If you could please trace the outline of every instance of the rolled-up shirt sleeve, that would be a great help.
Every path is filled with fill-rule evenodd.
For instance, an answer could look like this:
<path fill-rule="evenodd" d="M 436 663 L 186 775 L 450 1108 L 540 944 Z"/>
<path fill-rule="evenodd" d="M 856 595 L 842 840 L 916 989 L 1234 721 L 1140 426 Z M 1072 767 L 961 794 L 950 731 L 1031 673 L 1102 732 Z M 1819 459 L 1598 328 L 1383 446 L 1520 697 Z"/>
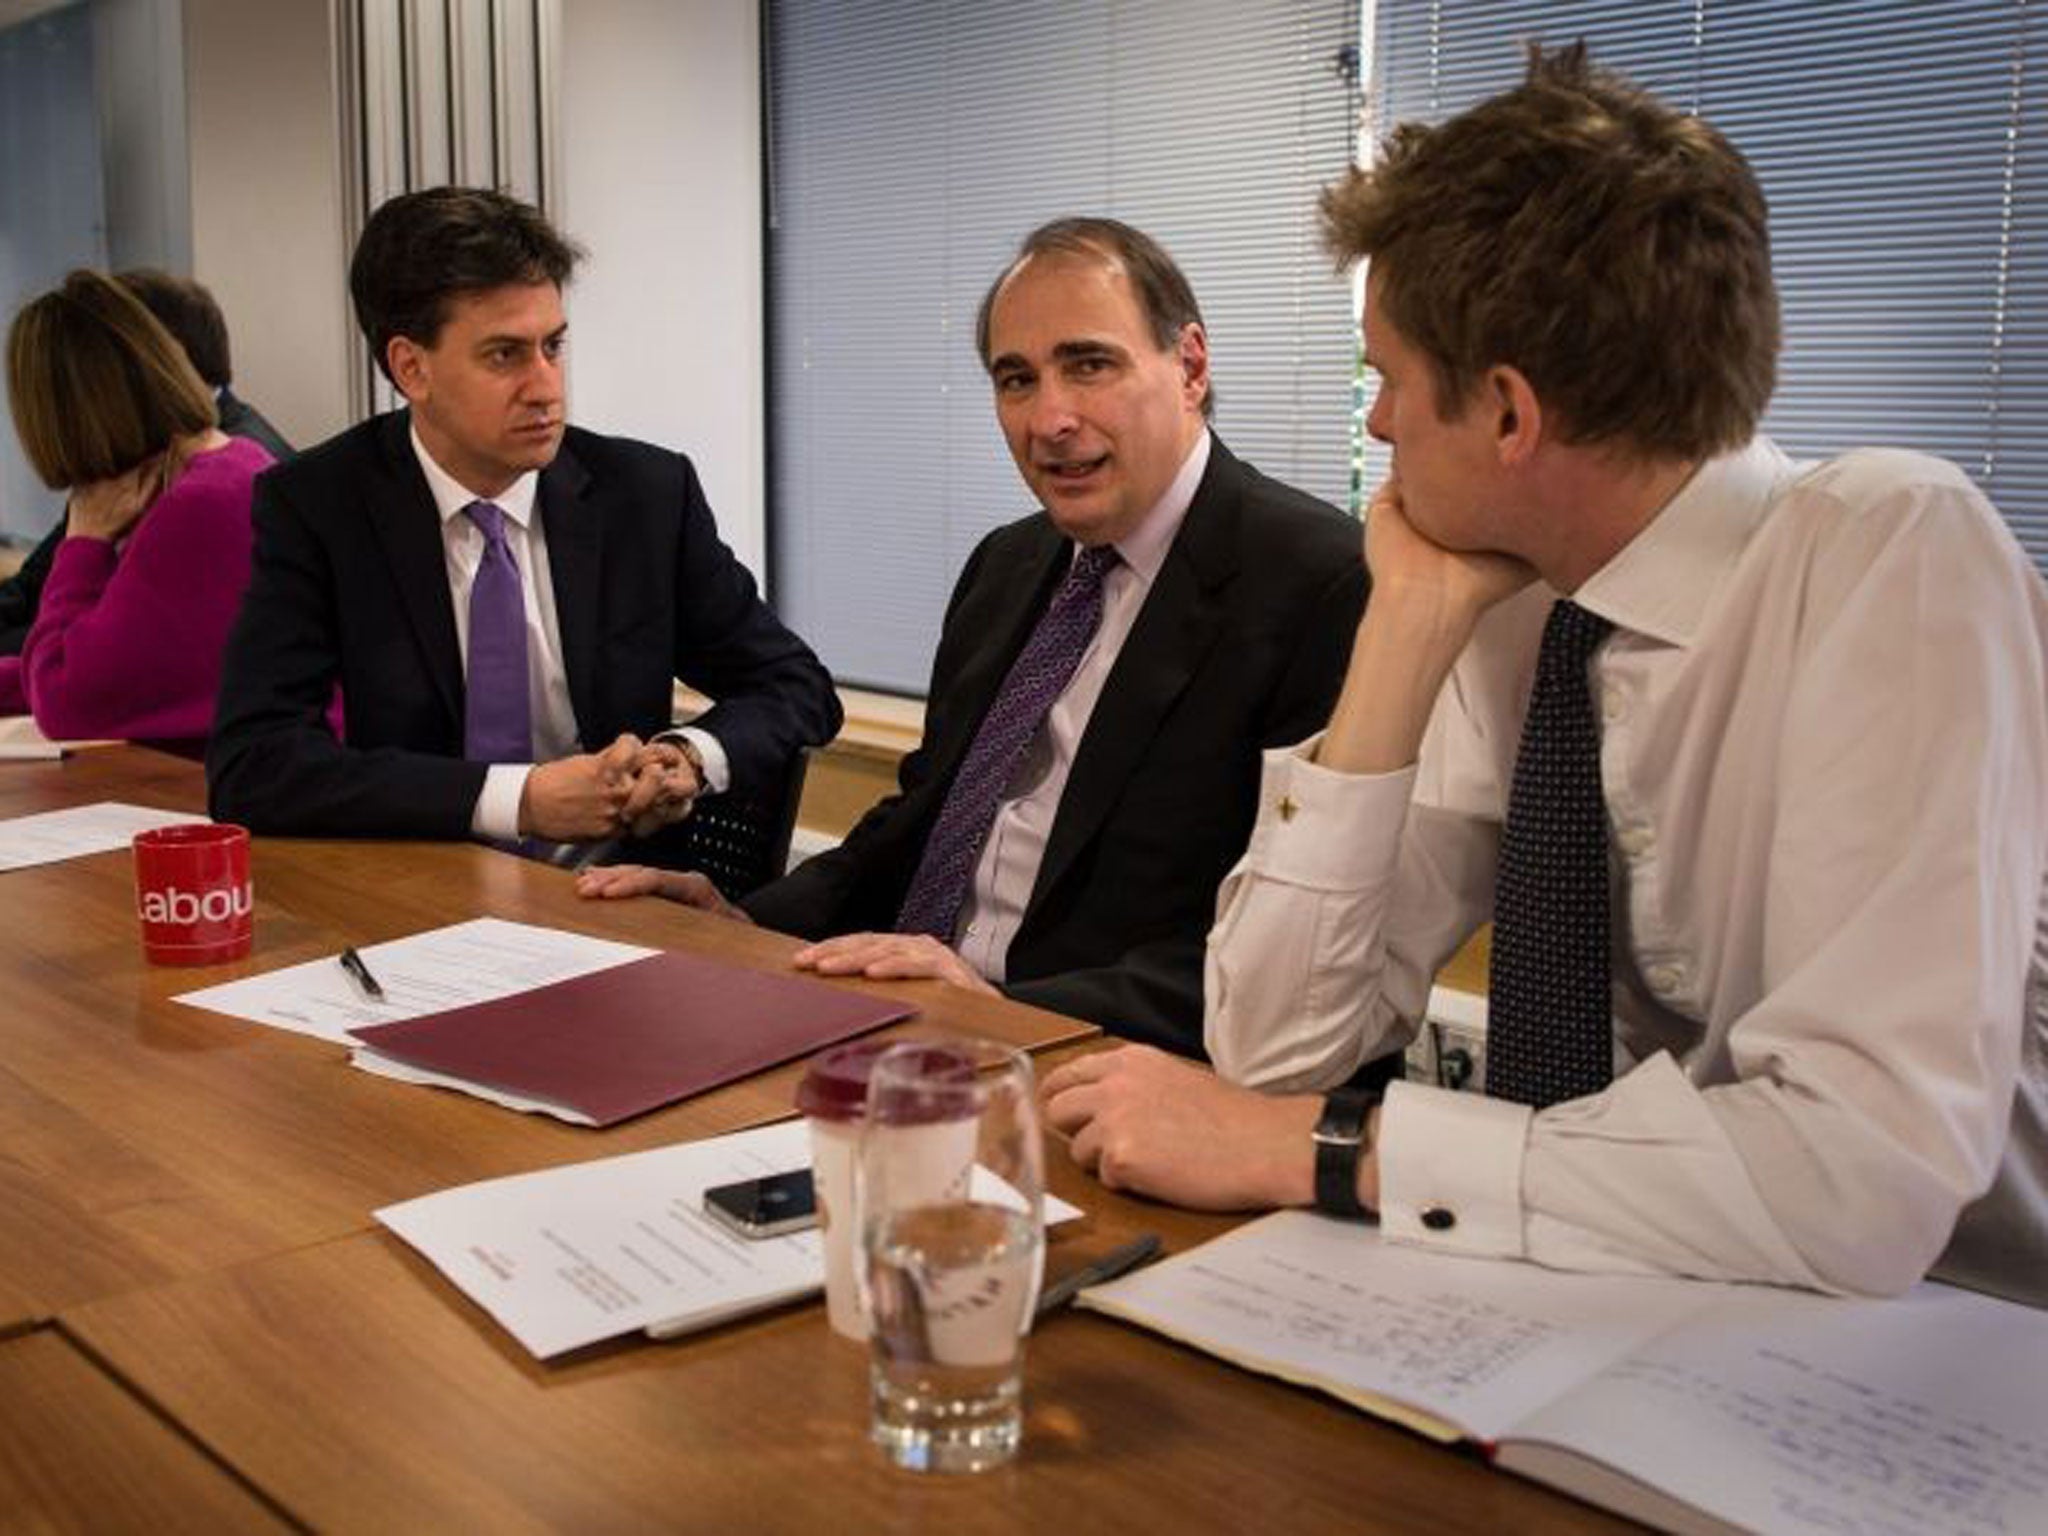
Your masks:
<path fill-rule="evenodd" d="M 2030 966 L 2039 937 L 2048 794 L 2040 592 L 1988 517 L 1965 517 L 1928 495 L 1883 522 L 1849 523 L 1790 565 L 1804 574 L 1799 607 L 1788 605 L 1773 694 L 1751 687 L 1769 707 L 1717 739 L 1678 782 L 1710 786 L 1711 796 L 1662 806 L 1651 856 L 1629 893 L 1639 977 L 1701 1019 L 1691 1043 L 1646 1052 L 1603 1092 L 1527 1115 L 1523 1137 L 1509 1135 L 1511 1110 L 1465 1106 L 1441 1091 L 1406 1084 L 1391 1095 L 1379 1129 L 1382 1218 L 1390 1237 L 1458 1250 L 1520 1256 L 1560 1268 L 1664 1272 L 1882 1295 L 1904 1290 L 1944 1256 L 1962 1214 L 1993 1185 L 2010 1135 L 2038 1136 L 2040 1083 L 2022 1078 Z M 2013 1209 L 2012 1252 L 2039 1250 L 2041 1211 Z"/>
<path fill-rule="evenodd" d="M 1495 832 L 1478 820 L 1430 806 L 1412 805 L 1416 770 L 1374 775 L 1343 775 L 1313 762 L 1318 739 L 1265 755 L 1259 815 L 1245 854 L 1221 886 L 1205 972 L 1205 1044 L 1221 1076 L 1241 1084 L 1280 1091 L 1322 1087 L 1344 1080 L 1364 1062 L 1404 1046 L 1421 1017 L 1434 972 L 1482 920 L 1490 898 Z"/>
<path fill-rule="evenodd" d="M 1391 1239 L 1572 1269 L 1669 1273 L 1865 1294 L 1898 1293 L 1932 1269 L 2048 1299 L 2048 1094 L 2040 991 L 2048 811 L 2048 596 L 1993 513 L 1953 470 L 1907 455 L 1850 458 L 1771 496 L 1775 510 L 1721 556 L 1719 585 L 1662 635 L 1623 624 L 1592 665 L 1603 714 L 1603 775 L 1616 856 L 1616 1079 L 1602 1092 L 1537 1111 L 1405 1082 L 1389 1090 L 1376 1141 L 1382 1225 Z M 1533 632 L 1476 645 L 1452 673 L 1414 775 L 1346 779 L 1297 760 L 1270 763 L 1257 834 L 1222 893 L 1210 960 L 1209 1046 L 1225 1076 L 1267 1088 L 1325 1087 L 1406 1037 L 1441 961 L 1490 910 L 1498 829 L 1522 707 L 1511 658 L 1533 654 Z M 1666 546 L 1658 591 L 1635 578 L 1635 609 L 1656 619 L 1655 598 L 1701 578 Z M 1692 514 L 1712 524 L 1739 499 L 1713 486 Z"/>

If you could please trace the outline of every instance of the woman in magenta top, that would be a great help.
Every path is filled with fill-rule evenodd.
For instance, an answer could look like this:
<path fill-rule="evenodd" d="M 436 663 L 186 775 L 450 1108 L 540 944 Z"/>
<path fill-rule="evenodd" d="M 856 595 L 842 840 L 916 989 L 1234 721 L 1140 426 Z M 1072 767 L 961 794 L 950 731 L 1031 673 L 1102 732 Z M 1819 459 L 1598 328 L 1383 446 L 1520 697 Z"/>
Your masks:
<path fill-rule="evenodd" d="M 250 573 L 252 480 L 273 461 L 261 447 L 218 431 L 212 398 L 176 342 L 135 298 L 101 274 L 80 271 L 18 312 L 8 335 L 9 402 L 26 456 L 46 485 L 68 490 L 67 527 L 19 658 L 0 658 L 0 713 L 31 712 L 43 734 L 55 738 L 191 739 L 209 732 L 224 644 Z"/>

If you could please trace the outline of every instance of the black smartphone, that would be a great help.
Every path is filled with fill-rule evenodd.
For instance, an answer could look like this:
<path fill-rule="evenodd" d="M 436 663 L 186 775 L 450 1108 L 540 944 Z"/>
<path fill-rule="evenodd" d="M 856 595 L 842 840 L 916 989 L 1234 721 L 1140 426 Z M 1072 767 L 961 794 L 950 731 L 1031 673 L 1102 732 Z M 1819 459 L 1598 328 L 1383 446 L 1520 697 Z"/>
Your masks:
<path fill-rule="evenodd" d="M 743 1237 L 754 1239 L 783 1235 L 815 1225 L 817 1217 L 813 1179 L 810 1169 L 800 1169 L 713 1187 L 705 1190 L 704 1203 L 707 1214 Z"/>

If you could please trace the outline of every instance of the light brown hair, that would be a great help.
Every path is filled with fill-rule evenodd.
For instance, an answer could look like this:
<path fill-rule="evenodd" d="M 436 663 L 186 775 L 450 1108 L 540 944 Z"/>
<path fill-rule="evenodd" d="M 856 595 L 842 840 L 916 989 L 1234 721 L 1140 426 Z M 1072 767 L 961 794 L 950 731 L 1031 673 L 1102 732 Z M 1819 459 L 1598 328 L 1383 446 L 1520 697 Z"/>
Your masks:
<path fill-rule="evenodd" d="M 217 424 L 212 395 L 177 342 L 134 296 L 104 274 L 78 269 L 60 287 L 27 303 L 14 317 L 7 341 L 7 383 L 14 424 L 28 460 L 47 487 L 60 490 L 126 473 L 183 437 L 203 432 Z"/>
<path fill-rule="evenodd" d="M 1532 44 L 1525 82 L 1437 126 L 1402 124 L 1386 140 L 1378 163 L 1324 190 L 1321 205 L 1326 243 L 1342 265 L 1369 257 L 1382 313 L 1433 365 L 1438 413 L 1454 414 L 1491 366 L 1509 365 L 1523 372 L 1569 442 L 1611 445 L 1635 456 L 1697 458 L 1738 446 L 1750 437 L 1772 393 L 1781 332 L 1770 267 L 1765 198 L 1747 161 L 1718 131 L 1589 63 L 1583 43 L 1547 54 Z"/>

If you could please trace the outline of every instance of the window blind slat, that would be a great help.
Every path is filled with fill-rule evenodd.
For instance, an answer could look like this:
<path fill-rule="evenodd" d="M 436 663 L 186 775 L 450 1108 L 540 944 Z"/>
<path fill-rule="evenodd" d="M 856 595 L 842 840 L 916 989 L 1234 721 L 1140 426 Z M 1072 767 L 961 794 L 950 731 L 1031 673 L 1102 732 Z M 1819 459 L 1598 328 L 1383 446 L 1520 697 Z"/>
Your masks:
<path fill-rule="evenodd" d="M 779 609 L 843 681 L 921 692 L 951 584 L 976 540 L 1030 506 L 995 425 L 989 389 L 973 350 L 974 315 L 984 289 L 1026 231 L 1049 217 L 1110 213 L 1154 234 L 1187 270 L 1210 326 L 1220 435 L 1260 468 L 1341 504 L 1348 487 L 1347 433 L 1355 349 L 1348 288 L 1319 251 L 1314 192 L 1342 172 L 1351 151 L 1352 96 L 1331 61 L 1357 34 L 1357 6 L 1340 0 L 1205 0 L 1169 7 L 1093 0 L 777 0 L 768 13 L 771 167 L 769 257 L 772 560 Z"/>
<path fill-rule="evenodd" d="M 1571 4 L 1404 0 L 1376 5 L 1375 134 L 1405 119 L 1438 120 L 1512 84 L 1521 74 L 1520 42 L 1587 40 L 1596 59 L 1714 123 L 1751 159 L 1771 203 L 1773 250 L 1786 326 L 1780 386 L 1764 427 L 1794 454 L 1823 457 L 1857 445 L 1911 446 L 1954 459 L 1985 488 L 2036 561 L 2048 564 L 2048 152 L 2048 105 L 2043 105 L 2048 33 L 2012 0 L 1588 0 Z M 1368 478 L 1384 473 L 1385 454 L 1372 444 L 1361 451 Z"/>

